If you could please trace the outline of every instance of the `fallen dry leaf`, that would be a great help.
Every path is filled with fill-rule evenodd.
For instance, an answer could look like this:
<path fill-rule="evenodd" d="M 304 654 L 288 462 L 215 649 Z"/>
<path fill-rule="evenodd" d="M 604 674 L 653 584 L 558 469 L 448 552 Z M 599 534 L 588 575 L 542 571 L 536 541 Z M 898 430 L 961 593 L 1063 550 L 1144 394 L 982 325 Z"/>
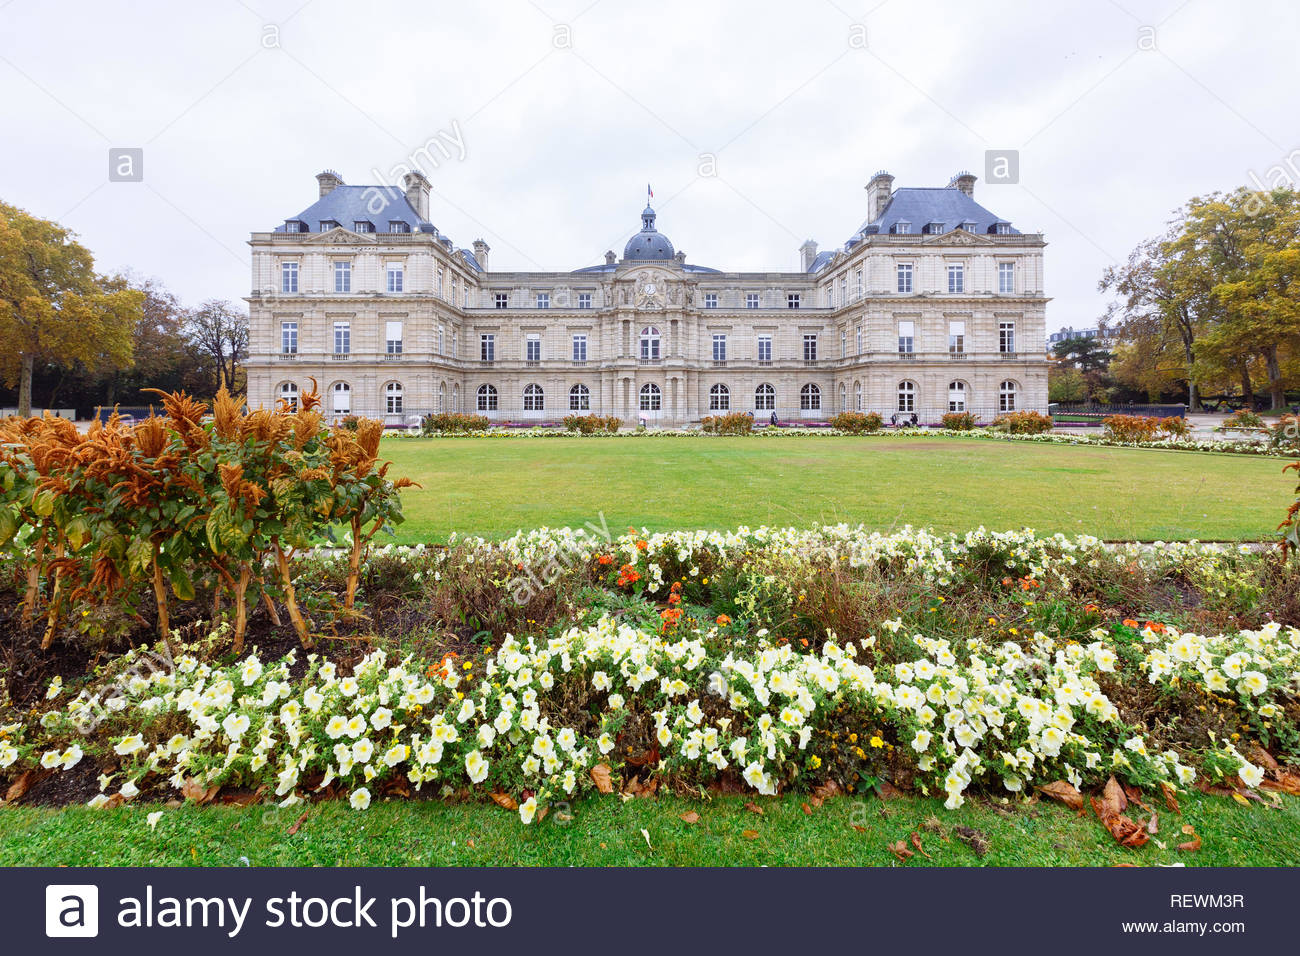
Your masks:
<path fill-rule="evenodd" d="M 858 832 L 863 833 L 867 832 L 865 827 L 855 824 L 851 824 L 853 829 Z"/>
<path fill-rule="evenodd" d="M 959 840 L 968 845 L 975 853 L 977 857 L 982 857 L 987 853 L 990 846 L 990 842 L 986 834 L 979 830 L 963 825 L 959 825 L 952 830 Z"/>
<path fill-rule="evenodd" d="M 1248 758 L 1251 762 L 1261 766 L 1268 770 L 1273 771 L 1279 770 L 1279 765 L 1274 757 L 1257 744 L 1255 744 L 1249 753 Z"/>
<path fill-rule="evenodd" d="M 1110 814 L 1120 814 L 1127 808 L 1128 798 L 1123 788 L 1112 774 L 1103 791 L 1101 802 L 1106 812 Z"/>
<path fill-rule="evenodd" d="M 1266 779 L 1261 783 L 1261 787 L 1268 790 L 1284 792 L 1293 795 L 1300 796 L 1300 776 L 1288 770 L 1278 771 L 1276 780 Z"/>
<path fill-rule="evenodd" d="M 1091 802 L 1097 816 L 1119 845 L 1133 849 L 1141 846 L 1149 840 L 1149 835 L 1141 824 L 1114 810 L 1115 791 L 1119 791 L 1119 799 L 1123 799 L 1123 795 L 1118 786 L 1112 787 L 1115 782 L 1113 776 L 1101 801 L 1092 797 Z"/>
<path fill-rule="evenodd" d="M 881 799 L 885 800 L 905 797 L 904 793 L 887 781 L 881 781 L 877 787 L 877 792 Z"/>
<path fill-rule="evenodd" d="M 1154 836 L 1158 831 L 1158 821 L 1156 812 L 1153 812 L 1146 826 L 1147 833 Z"/>
<path fill-rule="evenodd" d="M 1249 806 L 1249 801 L 1242 793 L 1235 791 L 1232 794 L 1232 798 L 1237 802 L 1244 806 Z"/>
<path fill-rule="evenodd" d="M 759 837 L 759 832 L 755 830 L 747 829 L 742 831 L 742 836 L 747 839 L 755 839 Z"/>
<path fill-rule="evenodd" d="M 808 803 L 801 803 L 801 808 L 806 815 L 812 815 L 812 810 Z"/>
<path fill-rule="evenodd" d="M 691 824 L 695 824 L 701 819 L 699 814 L 694 811 L 689 811 L 689 812 L 681 814 L 679 818 L 684 822 Z"/>
<path fill-rule="evenodd" d="M 307 820 L 310 811 L 306 810 L 300 815 L 292 826 L 287 830 L 287 835 L 291 837 L 295 835 L 300 829 L 303 823 Z"/>
<path fill-rule="evenodd" d="M 518 811 L 518 804 L 516 800 L 508 794 L 501 792 L 494 792 L 489 795 L 494 803 L 510 811 Z"/>
<path fill-rule="evenodd" d="M 931 859 L 930 855 L 924 851 L 921 838 L 918 832 L 913 831 L 910 836 L 911 843 L 915 850 L 927 859 Z"/>
<path fill-rule="evenodd" d="M 6 802 L 15 802 L 23 797 L 38 777 L 40 773 L 34 769 L 28 769 L 8 788 L 5 798 Z"/>
<path fill-rule="evenodd" d="M 182 783 L 181 791 L 184 797 L 193 801 L 197 804 L 203 804 L 211 801 L 220 789 L 219 785 L 205 786 L 194 778 L 186 778 Z"/>
<path fill-rule="evenodd" d="M 1181 832 L 1192 837 L 1192 839 L 1179 844 L 1177 848 L 1183 851 L 1194 852 L 1200 849 L 1202 845 L 1201 837 L 1196 833 L 1194 827 L 1190 824 L 1186 824 L 1181 827 Z"/>
<path fill-rule="evenodd" d="M 1180 807 L 1177 799 L 1176 792 L 1172 785 L 1166 782 L 1162 781 L 1160 785 L 1167 808 L 1172 812 L 1176 813 L 1180 813 Z"/>
<path fill-rule="evenodd" d="M 840 794 L 840 786 L 833 780 L 829 780 L 816 787 L 813 792 L 814 805 L 820 805 L 820 802 Z"/>
<path fill-rule="evenodd" d="M 1072 784 L 1065 780 L 1058 781 L 1036 788 L 1043 794 L 1062 803 L 1081 814 L 1084 812 L 1084 802 L 1083 795 Z"/>
<path fill-rule="evenodd" d="M 904 862 L 915 854 L 908 848 L 906 843 L 902 840 L 898 840 L 893 843 L 889 844 L 887 848 L 900 862 Z"/>
<path fill-rule="evenodd" d="M 603 763 L 595 766 L 590 770 L 590 775 L 599 793 L 604 794 L 612 794 L 614 791 L 611 775 L 611 770 L 609 766 Z"/>
<path fill-rule="evenodd" d="M 758 815 L 764 815 L 764 811 L 762 807 L 751 801 L 746 803 L 743 807 L 747 810 Z"/>

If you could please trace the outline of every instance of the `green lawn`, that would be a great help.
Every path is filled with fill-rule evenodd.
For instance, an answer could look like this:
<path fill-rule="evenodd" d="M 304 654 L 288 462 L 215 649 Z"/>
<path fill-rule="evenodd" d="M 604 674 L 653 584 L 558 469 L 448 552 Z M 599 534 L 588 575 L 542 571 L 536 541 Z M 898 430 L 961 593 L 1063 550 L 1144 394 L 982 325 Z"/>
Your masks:
<path fill-rule="evenodd" d="M 491 805 L 408 801 L 378 804 L 359 814 L 340 800 L 312 806 L 296 835 L 287 833 L 302 812 L 300 808 L 184 807 L 167 811 L 153 831 L 146 824 L 147 805 L 113 810 L 0 808 L 0 865 L 104 865 L 325 866 L 528 866 L 722 866 L 877 866 L 897 863 L 887 846 L 917 831 L 931 860 L 913 856 L 907 865 L 1085 865 L 1184 863 L 1190 866 L 1293 866 L 1300 857 L 1300 799 L 1284 798 L 1281 810 L 1254 804 L 1244 808 L 1223 797 L 1184 796 L 1181 815 L 1158 809 L 1158 833 L 1139 851 L 1121 849 L 1091 814 L 1080 817 L 1060 805 L 1040 803 L 1006 809 L 970 804 L 956 811 L 945 811 L 940 800 L 835 798 L 805 814 L 800 796 L 758 800 L 764 815 L 745 810 L 746 797 L 720 797 L 708 802 L 670 797 L 622 802 L 614 796 L 579 800 L 565 821 L 552 816 L 526 828 L 514 814 Z M 980 830 L 988 839 L 987 854 L 981 858 L 954 833 L 958 825 Z M 1188 822 L 1204 840 L 1195 854 L 1176 850 Z M 698 823 L 683 822 L 682 813 L 699 812 Z"/>
<path fill-rule="evenodd" d="M 1111 539 L 1258 539 L 1270 535 L 1293 497 L 1295 478 L 1282 475 L 1283 461 L 1238 455 L 931 438 L 791 438 L 751 439 L 440 439 L 387 441 L 382 453 L 395 461 L 392 474 L 410 476 L 424 487 L 404 492 L 406 521 L 399 530 L 400 542 L 444 541 L 451 531 L 497 537 L 540 526 L 582 526 L 603 516 L 616 534 L 630 524 L 658 530 L 847 522 L 887 529 L 909 524 L 959 532 L 981 525 L 998 530 L 1031 527 L 1041 533 L 1088 533 Z"/>

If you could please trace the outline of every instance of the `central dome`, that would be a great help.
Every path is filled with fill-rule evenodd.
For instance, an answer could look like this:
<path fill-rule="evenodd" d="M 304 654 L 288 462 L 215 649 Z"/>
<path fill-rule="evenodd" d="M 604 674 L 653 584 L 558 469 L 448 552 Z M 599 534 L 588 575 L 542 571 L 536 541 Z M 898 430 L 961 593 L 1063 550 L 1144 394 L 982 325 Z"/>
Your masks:
<path fill-rule="evenodd" d="M 649 205 L 642 213 L 643 225 L 641 231 L 630 239 L 625 246 L 623 260 L 643 261 L 648 260 L 670 260 L 674 258 L 675 250 L 670 240 L 664 235 L 658 232 L 655 226 L 656 213 Z"/>

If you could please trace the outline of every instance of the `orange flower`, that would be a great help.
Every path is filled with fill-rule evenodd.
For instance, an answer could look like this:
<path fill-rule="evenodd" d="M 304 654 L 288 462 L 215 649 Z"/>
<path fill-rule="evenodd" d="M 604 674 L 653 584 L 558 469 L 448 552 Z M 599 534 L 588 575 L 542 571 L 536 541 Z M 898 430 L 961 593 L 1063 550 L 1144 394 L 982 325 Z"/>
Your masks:
<path fill-rule="evenodd" d="M 1146 627 L 1157 633 L 1162 633 L 1164 630 L 1164 625 L 1159 622 L 1147 622 Z"/>
<path fill-rule="evenodd" d="M 1126 618 L 1122 622 L 1124 626 L 1132 628 L 1137 628 L 1139 623 L 1135 620 Z"/>
<path fill-rule="evenodd" d="M 612 555 L 604 554 L 598 555 L 597 561 L 599 565 L 606 566 L 613 563 L 614 559 Z"/>
<path fill-rule="evenodd" d="M 641 576 L 632 564 L 626 564 L 621 567 L 617 581 L 617 586 L 626 586 L 639 580 Z"/>
<path fill-rule="evenodd" d="M 635 544 L 636 548 L 641 551 L 645 551 L 647 549 L 648 545 L 647 541 L 643 539 L 638 539 Z"/>
<path fill-rule="evenodd" d="M 1084 610 L 1088 613 L 1095 613 L 1098 611 L 1098 607 L 1094 604 L 1088 603 L 1090 604 L 1086 604 Z"/>
<path fill-rule="evenodd" d="M 732 619 L 726 614 L 719 614 L 715 622 L 720 626 L 725 626 L 731 623 Z"/>

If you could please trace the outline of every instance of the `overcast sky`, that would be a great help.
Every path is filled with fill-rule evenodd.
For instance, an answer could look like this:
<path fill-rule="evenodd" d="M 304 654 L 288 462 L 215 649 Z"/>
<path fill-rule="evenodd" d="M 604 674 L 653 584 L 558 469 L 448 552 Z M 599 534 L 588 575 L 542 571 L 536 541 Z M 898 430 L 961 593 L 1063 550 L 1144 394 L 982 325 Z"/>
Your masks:
<path fill-rule="evenodd" d="M 1300 6 L 1292 2 L 1223 4 L 1204 0 L 1133 0 L 1066 3 L 885 0 L 631 4 L 617 0 L 384 3 L 301 0 L 106 3 L 0 0 L 0 198 L 78 231 L 104 272 L 126 269 L 157 277 L 191 305 L 205 298 L 238 299 L 249 292 L 248 233 L 272 228 L 316 199 L 315 173 L 333 167 L 350 183 L 376 182 L 436 138 L 447 148 L 430 147 L 431 220 L 460 246 L 485 237 L 494 269 L 566 270 L 596 263 L 638 229 L 647 181 L 654 187 L 659 226 L 693 262 L 728 270 L 795 270 L 802 240 L 838 246 L 867 218 L 864 185 L 877 168 L 893 172 L 896 186 L 943 186 L 961 168 L 978 174 L 975 199 L 1022 230 L 1047 234 L 1048 329 L 1093 324 L 1105 305 L 1095 286 L 1103 269 L 1153 234 L 1187 198 L 1262 178 L 1300 146 L 1300 87 L 1294 77 Z M 143 183 L 108 182 L 110 147 L 143 147 Z M 1019 149 L 1019 185 L 985 183 L 985 151 Z"/>

